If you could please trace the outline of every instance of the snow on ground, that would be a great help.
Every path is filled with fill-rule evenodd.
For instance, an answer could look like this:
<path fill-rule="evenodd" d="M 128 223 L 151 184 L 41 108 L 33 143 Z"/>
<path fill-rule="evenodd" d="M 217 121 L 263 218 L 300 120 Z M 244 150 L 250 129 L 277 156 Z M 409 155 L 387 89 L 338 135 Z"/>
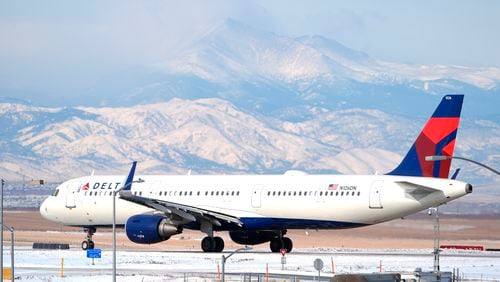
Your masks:
<path fill-rule="evenodd" d="M 380 262 L 384 271 L 392 272 L 411 271 L 420 266 L 423 271 L 432 271 L 433 257 L 430 250 L 400 250 L 396 251 L 384 250 L 352 250 L 322 249 L 318 250 L 300 249 L 286 255 L 285 270 L 281 270 L 281 255 L 267 252 L 258 252 L 238 253 L 228 259 L 225 272 L 236 274 L 230 278 L 239 281 L 241 273 L 265 273 L 267 264 L 270 273 L 282 273 L 298 275 L 313 275 L 317 273 L 313 266 L 313 261 L 317 258 L 324 260 L 324 276 L 331 275 L 333 258 L 335 273 L 366 273 L 379 272 Z M 216 279 L 217 273 L 221 268 L 221 255 L 229 255 L 229 251 L 222 254 L 195 252 L 159 252 L 127 251 L 117 250 L 117 267 L 118 281 L 183 281 L 185 276 L 190 281 L 211 281 Z M 15 275 L 22 281 L 87 281 L 91 275 L 93 281 L 109 281 L 112 273 L 112 251 L 103 249 L 101 259 L 95 259 L 92 266 L 92 259 L 86 258 L 86 252 L 79 250 L 35 250 L 20 247 L 15 249 Z M 467 277 L 500 280 L 500 252 L 452 251 L 446 250 L 441 254 L 441 271 L 451 271 L 456 267 Z M 4 258 L 4 267 L 10 266 L 10 250 L 5 245 Z M 64 259 L 64 278 L 60 277 L 62 259 Z"/>

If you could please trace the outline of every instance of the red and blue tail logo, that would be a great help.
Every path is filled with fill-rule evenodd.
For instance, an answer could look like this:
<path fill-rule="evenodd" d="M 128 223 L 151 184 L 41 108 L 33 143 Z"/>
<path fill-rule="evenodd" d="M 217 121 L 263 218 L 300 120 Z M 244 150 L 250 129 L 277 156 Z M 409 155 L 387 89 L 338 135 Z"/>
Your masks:
<path fill-rule="evenodd" d="M 425 156 L 441 155 L 452 156 L 454 151 L 455 141 L 458 129 L 461 111 L 464 95 L 446 95 L 441 101 L 434 113 L 427 123 L 411 148 L 399 166 L 388 174 L 391 175 L 417 176 L 429 177 L 448 178 L 451 164 L 451 159 L 440 161 L 426 161 Z"/>

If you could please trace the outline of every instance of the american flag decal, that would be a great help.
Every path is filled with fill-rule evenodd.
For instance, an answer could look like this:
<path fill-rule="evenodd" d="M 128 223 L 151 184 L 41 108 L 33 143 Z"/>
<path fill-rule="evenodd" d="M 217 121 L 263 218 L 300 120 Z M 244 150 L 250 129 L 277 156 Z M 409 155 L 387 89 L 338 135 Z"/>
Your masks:
<path fill-rule="evenodd" d="M 337 190 L 338 186 L 338 184 L 331 184 L 328 186 L 328 190 Z"/>

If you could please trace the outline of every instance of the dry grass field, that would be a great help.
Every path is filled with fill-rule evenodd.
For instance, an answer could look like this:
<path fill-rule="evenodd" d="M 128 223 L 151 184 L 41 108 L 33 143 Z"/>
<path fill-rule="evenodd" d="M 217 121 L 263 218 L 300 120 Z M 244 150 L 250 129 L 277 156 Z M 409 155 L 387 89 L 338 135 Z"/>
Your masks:
<path fill-rule="evenodd" d="M 434 218 L 423 214 L 417 214 L 402 220 L 396 220 L 372 226 L 353 229 L 321 231 L 311 230 L 290 230 L 288 236 L 293 240 L 295 248 L 353 248 L 376 249 L 429 249 L 433 247 L 433 238 Z M 16 231 L 15 246 L 30 246 L 34 242 L 46 242 L 69 243 L 72 248 L 78 248 L 85 235 L 81 228 L 63 226 L 43 219 L 37 211 L 5 211 L 4 216 L 5 225 L 14 227 Z M 500 216 L 458 216 L 440 215 L 441 244 L 453 244 L 480 245 L 490 248 L 500 248 Z M 200 241 L 205 235 L 198 231 L 185 230 L 182 234 L 173 237 L 169 240 L 155 245 L 138 245 L 129 241 L 121 228 L 117 234 L 119 249 L 182 250 L 200 250 Z M 94 237 L 96 248 L 110 249 L 112 238 L 111 229 L 98 229 Z M 225 238 L 226 249 L 236 248 L 237 245 L 231 242 L 226 232 L 219 232 L 218 236 Z M 256 247 L 256 249 L 268 250 L 268 244 L 263 244 Z M 5 241 L 11 240 L 8 232 L 4 232 Z"/>

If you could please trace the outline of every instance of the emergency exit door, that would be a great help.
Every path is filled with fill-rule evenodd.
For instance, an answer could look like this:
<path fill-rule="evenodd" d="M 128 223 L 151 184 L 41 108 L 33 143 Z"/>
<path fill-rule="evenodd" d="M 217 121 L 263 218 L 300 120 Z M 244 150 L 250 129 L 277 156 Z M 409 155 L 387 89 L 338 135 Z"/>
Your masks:
<path fill-rule="evenodd" d="M 370 187 L 369 203 L 369 207 L 375 209 L 380 209 L 384 207 L 382 207 L 381 198 L 381 194 L 383 185 L 383 181 L 382 180 L 378 180 L 373 182 L 371 188 Z"/>

